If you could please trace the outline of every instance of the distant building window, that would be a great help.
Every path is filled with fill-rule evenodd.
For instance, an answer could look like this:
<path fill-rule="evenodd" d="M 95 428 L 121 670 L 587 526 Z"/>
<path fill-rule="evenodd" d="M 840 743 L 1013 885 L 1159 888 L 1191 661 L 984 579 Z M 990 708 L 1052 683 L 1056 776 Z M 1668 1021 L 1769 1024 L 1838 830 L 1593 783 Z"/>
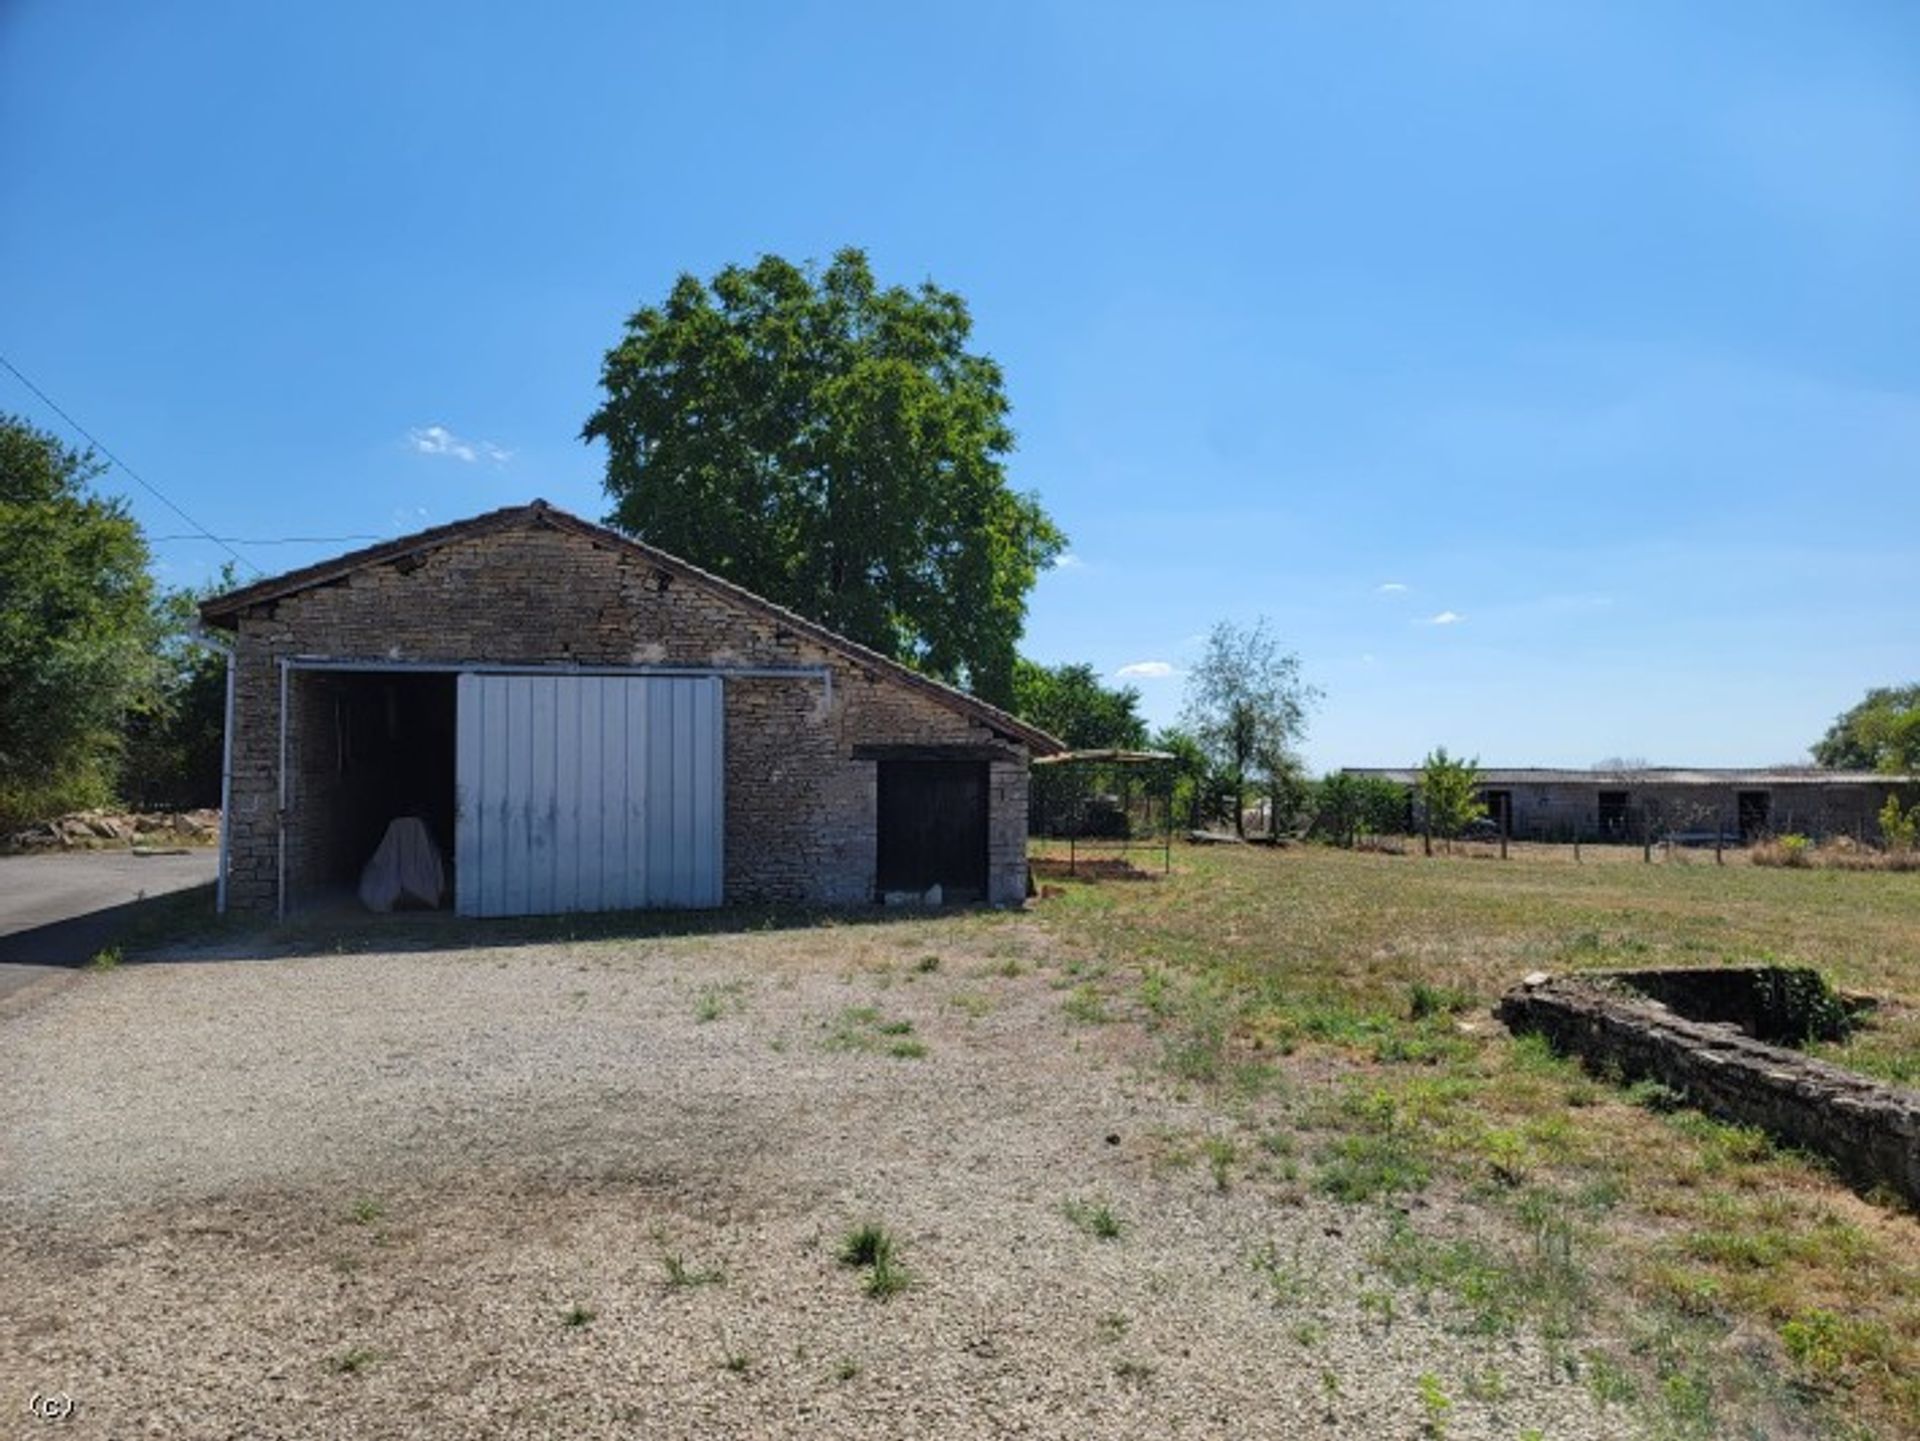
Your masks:
<path fill-rule="evenodd" d="M 1598 795 L 1598 818 L 1599 830 L 1603 836 L 1614 838 L 1624 838 L 1627 832 L 1629 792 L 1623 791 L 1600 791 Z"/>

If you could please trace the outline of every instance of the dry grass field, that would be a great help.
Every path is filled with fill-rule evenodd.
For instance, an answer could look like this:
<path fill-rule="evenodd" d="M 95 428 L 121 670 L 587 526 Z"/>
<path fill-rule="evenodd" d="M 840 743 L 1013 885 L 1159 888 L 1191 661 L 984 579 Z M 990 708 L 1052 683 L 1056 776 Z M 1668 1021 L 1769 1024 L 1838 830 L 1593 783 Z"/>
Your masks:
<path fill-rule="evenodd" d="M 1920 877 L 1609 859 L 1434 857 L 1179 847 L 1163 880 L 1060 882 L 1025 914 L 613 917 L 480 925 L 442 916 L 307 920 L 268 934 L 208 925 L 181 901 L 170 960 L 93 971 L 0 1021 L 0 1391 L 69 1390 L 75 1436 L 1386 1436 L 1417 1441 L 1907 1437 L 1920 1431 L 1920 1223 L 1838 1185 L 1816 1164 L 1506 1036 L 1487 1006 L 1523 972 L 1626 963 L 1802 961 L 1889 1002 L 1840 1059 L 1912 1080 L 1920 982 Z"/>
<path fill-rule="evenodd" d="M 1438 1194 L 1463 1203 L 1492 1230 L 1432 1232 L 1406 1249 L 1408 1274 L 1508 1320 L 1521 1316 L 1562 1342 L 1590 1379 L 1666 1436 L 1771 1434 L 1795 1415 L 1832 1435 L 1920 1435 L 1920 1227 L 1909 1213 L 1852 1195 L 1809 1159 L 1781 1153 L 1761 1135 L 1668 1106 L 1657 1088 L 1609 1086 L 1529 1041 L 1514 1042 L 1486 1009 L 1527 971 L 1666 964 L 1713 965 L 1767 958 L 1819 967 L 1835 984 L 1882 998 L 1874 1023 L 1845 1045 L 1820 1048 L 1832 1059 L 1910 1086 L 1920 1077 L 1920 875 L 1716 866 L 1710 852 L 1644 865 L 1638 851 L 1520 850 L 1503 863 L 1487 847 L 1433 858 L 1306 849 L 1179 849 L 1175 875 L 1159 883 L 1063 885 L 1041 908 L 1051 928 L 1091 950 L 1090 994 L 1161 1036 L 1166 1067 L 1252 1114 L 1282 1108 L 1318 1135 L 1311 1183 L 1324 1192 L 1382 1203 Z"/>

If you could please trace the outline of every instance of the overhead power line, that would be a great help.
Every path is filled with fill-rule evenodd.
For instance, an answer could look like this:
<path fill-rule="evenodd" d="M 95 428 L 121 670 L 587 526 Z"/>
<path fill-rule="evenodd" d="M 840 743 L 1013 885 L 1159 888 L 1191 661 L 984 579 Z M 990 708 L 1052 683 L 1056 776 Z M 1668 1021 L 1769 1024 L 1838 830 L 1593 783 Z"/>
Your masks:
<path fill-rule="evenodd" d="M 215 535 L 115 454 L 48 395 L 4 355 L 0 353 L 0 364 L 112 464 L 131 478 L 194 530 L 196 538 L 203 538 L 220 545 L 237 561 L 256 574 L 262 574 L 260 568 L 234 548 L 232 544 Z"/>
<path fill-rule="evenodd" d="M 174 542 L 192 540 L 209 540 L 223 544 L 258 546 L 301 544 L 326 544 L 383 540 L 391 537 L 372 533 L 331 536 L 300 536 L 272 538 L 211 536 L 195 532 L 186 534 L 153 536 L 147 537 L 150 543 Z"/>

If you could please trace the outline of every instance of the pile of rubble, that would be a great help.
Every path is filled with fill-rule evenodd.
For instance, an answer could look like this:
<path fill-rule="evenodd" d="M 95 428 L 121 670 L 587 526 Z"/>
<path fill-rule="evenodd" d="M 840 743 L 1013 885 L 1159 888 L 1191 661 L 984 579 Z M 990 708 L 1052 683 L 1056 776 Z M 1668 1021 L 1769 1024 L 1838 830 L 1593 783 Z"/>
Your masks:
<path fill-rule="evenodd" d="M 0 839 L 0 850 L 16 852 L 25 851 L 164 846 L 210 846 L 218 843 L 220 812 L 214 808 L 172 813 L 135 813 L 96 809 L 72 813 L 31 826 Z"/>

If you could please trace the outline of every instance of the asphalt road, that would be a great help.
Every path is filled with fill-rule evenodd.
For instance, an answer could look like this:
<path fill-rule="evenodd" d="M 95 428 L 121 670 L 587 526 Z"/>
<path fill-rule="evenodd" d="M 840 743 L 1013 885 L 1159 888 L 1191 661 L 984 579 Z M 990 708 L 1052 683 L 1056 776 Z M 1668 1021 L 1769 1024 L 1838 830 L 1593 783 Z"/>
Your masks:
<path fill-rule="evenodd" d="M 170 855 L 138 855 L 125 851 L 100 851 L 0 857 L 0 998 L 52 971 L 85 964 L 133 918 L 145 900 L 214 881 L 217 871 L 217 851 L 211 848 Z"/>

